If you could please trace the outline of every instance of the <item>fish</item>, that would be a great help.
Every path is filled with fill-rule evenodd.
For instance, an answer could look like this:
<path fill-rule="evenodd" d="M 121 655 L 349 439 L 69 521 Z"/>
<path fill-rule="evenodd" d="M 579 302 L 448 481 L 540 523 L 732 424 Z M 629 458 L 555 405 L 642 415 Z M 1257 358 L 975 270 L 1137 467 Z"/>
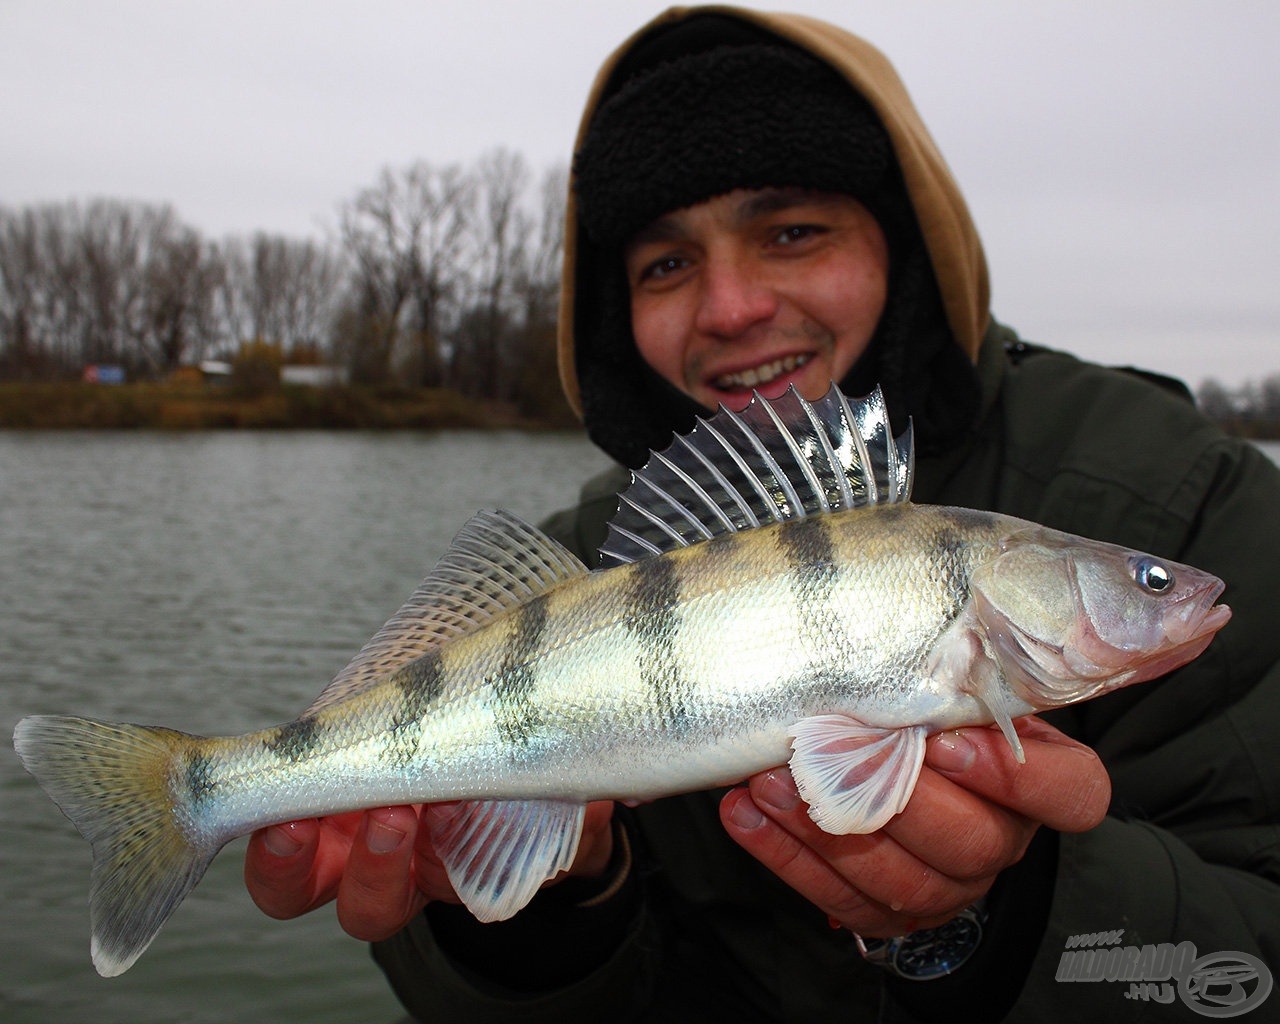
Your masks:
<path fill-rule="evenodd" d="M 244 735 L 213 737 L 65 715 L 27 716 L 16 725 L 13 744 L 25 767 L 91 844 L 91 961 L 103 976 L 119 975 L 135 963 L 225 843 L 270 824 L 382 805 L 449 802 L 451 814 L 431 825 L 431 837 L 459 897 L 481 922 L 508 919 L 573 861 L 589 800 L 640 802 L 736 782 L 787 762 L 814 822 L 831 834 L 873 833 L 904 808 L 916 784 L 929 734 L 964 726 L 997 725 L 1020 763 L 1026 759 L 1013 720 L 1155 678 L 1199 656 L 1230 618 L 1221 580 L 1193 567 L 988 511 L 913 503 L 914 449 L 910 427 L 895 437 L 881 391 L 851 400 L 834 387 L 815 403 L 794 392 L 706 416 L 631 475 L 593 569 L 548 535 L 506 511 L 476 512 L 407 601 L 296 719 Z"/>

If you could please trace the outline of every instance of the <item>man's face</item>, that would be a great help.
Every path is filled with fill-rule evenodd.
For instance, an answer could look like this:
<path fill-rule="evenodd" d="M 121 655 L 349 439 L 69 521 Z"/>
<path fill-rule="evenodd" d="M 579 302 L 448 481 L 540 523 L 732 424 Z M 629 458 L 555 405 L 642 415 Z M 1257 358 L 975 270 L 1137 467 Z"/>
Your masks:
<path fill-rule="evenodd" d="M 737 411 L 746 406 L 754 389 L 773 399 L 793 384 L 804 398 L 815 401 L 848 372 L 867 347 L 885 304 L 888 273 L 888 247 L 878 223 L 860 203 L 848 196 L 795 189 L 738 190 L 663 216 L 637 233 L 623 251 L 630 290 L 633 333 L 641 356 L 664 378 L 712 411 L 721 403 Z"/>

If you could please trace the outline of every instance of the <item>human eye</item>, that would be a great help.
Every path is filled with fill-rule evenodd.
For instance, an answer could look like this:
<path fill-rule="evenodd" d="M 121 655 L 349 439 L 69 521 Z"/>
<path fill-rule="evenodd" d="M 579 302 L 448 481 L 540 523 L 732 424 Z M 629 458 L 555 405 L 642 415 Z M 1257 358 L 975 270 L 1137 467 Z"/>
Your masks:
<path fill-rule="evenodd" d="M 689 265 L 689 260 L 678 254 L 664 254 L 653 258 L 642 258 L 633 261 L 633 282 L 637 284 L 651 284 L 656 285 L 668 283 Z"/>
<path fill-rule="evenodd" d="M 686 260 L 676 256 L 665 256 L 648 264 L 644 269 L 643 274 L 646 278 L 657 279 L 667 277 L 681 269 L 686 265 Z"/>
<path fill-rule="evenodd" d="M 825 233 L 825 228 L 819 224 L 807 223 L 798 223 L 794 224 L 788 224 L 775 229 L 771 234 L 771 245 L 788 247 L 806 243 L 815 239 Z"/>

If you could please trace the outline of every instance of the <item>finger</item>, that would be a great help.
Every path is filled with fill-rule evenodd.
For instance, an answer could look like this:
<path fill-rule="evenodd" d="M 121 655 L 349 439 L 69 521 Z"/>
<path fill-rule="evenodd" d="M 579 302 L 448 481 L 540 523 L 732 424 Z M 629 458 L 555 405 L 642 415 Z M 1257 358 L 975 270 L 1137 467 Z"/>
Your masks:
<path fill-rule="evenodd" d="M 613 834 L 612 825 L 613 801 L 600 801 L 587 804 L 581 836 L 573 864 L 566 876 L 599 877 L 607 868 L 613 852 Z"/>
<path fill-rule="evenodd" d="M 766 812 L 747 786 L 730 790 L 721 802 L 720 815 L 729 836 L 762 864 L 806 899 L 829 914 L 843 917 L 867 911 L 876 916 L 881 912 L 827 861 L 771 816 L 775 811 Z"/>
<path fill-rule="evenodd" d="M 358 810 L 330 815 L 320 819 L 323 832 L 344 836 L 349 840 L 363 824 L 364 812 Z M 324 841 L 322 836 L 322 847 Z"/>
<path fill-rule="evenodd" d="M 926 747 L 926 764 L 956 784 L 1034 821 L 1064 832 L 1083 832 L 1099 824 L 1107 813 L 1111 793 L 1110 778 L 1096 753 L 1041 720 L 1029 717 L 1016 723 L 1025 753 L 1025 763 L 1019 764 L 1001 733 L 993 728 L 969 728 L 943 733 L 931 738 Z"/>
<path fill-rule="evenodd" d="M 415 844 L 414 875 L 418 886 L 428 900 L 441 900 L 456 904 L 461 902 L 453 887 L 443 863 L 432 842 L 432 831 L 449 825 L 458 805 L 455 801 L 423 805 Z"/>
<path fill-rule="evenodd" d="M 294 918 L 313 909 L 315 902 L 314 866 L 320 834 L 320 825 L 314 818 L 272 826 L 256 831 L 250 838 L 246 853 L 244 874 L 246 886 L 256 905 L 269 916 L 280 919 Z"/>
<path fill-rule="evenodd" d="M 793 836 L 806 851 L 820 859 L 837 878 L 858 891 L 855 900 L 824 882 L 813 888 L 820 876 L 813 876 L 800 882 L 808 891 L 825 894 L 823 899 L 856 914 L 864 900 L 914 921 L 938 918 L 944 920 L 986 892 L 992 880 L 984 876 L 955 878 L 934 865 L 930 857 L 918 855 L 905 847 L 886 829 L 863 835 L 838 835 L 826 832 L 812 820 L 787 767 L 753 776 L 749 784 L 752 798 L 772 820 Z M 968 816 L 973 809 L 966 807 L 960 813 Z M 929 855 L 937 852 L 931 847 L 924 848 Z M 977 803 L 977 799 L 966 795 L 966 801 Z"/>
<path fill-rule="evenodd" d="M 337 892 L 337 915 L 342 928 L 356 938 L 366 941 L 379 941 L 402 929 L 426 902 L 413 879 L 413 865 L 419 813 L 411 806 L 373 809 L 364 815 L 363 825 L 354 836 L 344 873 Z"/>
<path fill-rule="evenodd" d="M 906 808 L 884 825 L 883 831 L 907 851 L 934 870 L 957 881 L 977 881 L 988 879 L 1021 859 L 1038 826 L 1037 822 L 986 798 L 926 766 L 922 770 Z"/>

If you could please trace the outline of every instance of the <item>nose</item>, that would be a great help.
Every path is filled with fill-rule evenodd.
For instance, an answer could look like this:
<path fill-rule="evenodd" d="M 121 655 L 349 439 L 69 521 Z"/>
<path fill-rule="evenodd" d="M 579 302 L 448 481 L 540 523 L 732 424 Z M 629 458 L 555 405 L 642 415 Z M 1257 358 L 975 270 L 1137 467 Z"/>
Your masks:
<path fill-rule="evenodd" d="M 778 307 L 778 298 L 774 290 L 748 262 L 729 255 L 710 255 L 705 265 L 695 325 L 700 332 L 723 338 L 732 338 L 773 317 Z"/>

